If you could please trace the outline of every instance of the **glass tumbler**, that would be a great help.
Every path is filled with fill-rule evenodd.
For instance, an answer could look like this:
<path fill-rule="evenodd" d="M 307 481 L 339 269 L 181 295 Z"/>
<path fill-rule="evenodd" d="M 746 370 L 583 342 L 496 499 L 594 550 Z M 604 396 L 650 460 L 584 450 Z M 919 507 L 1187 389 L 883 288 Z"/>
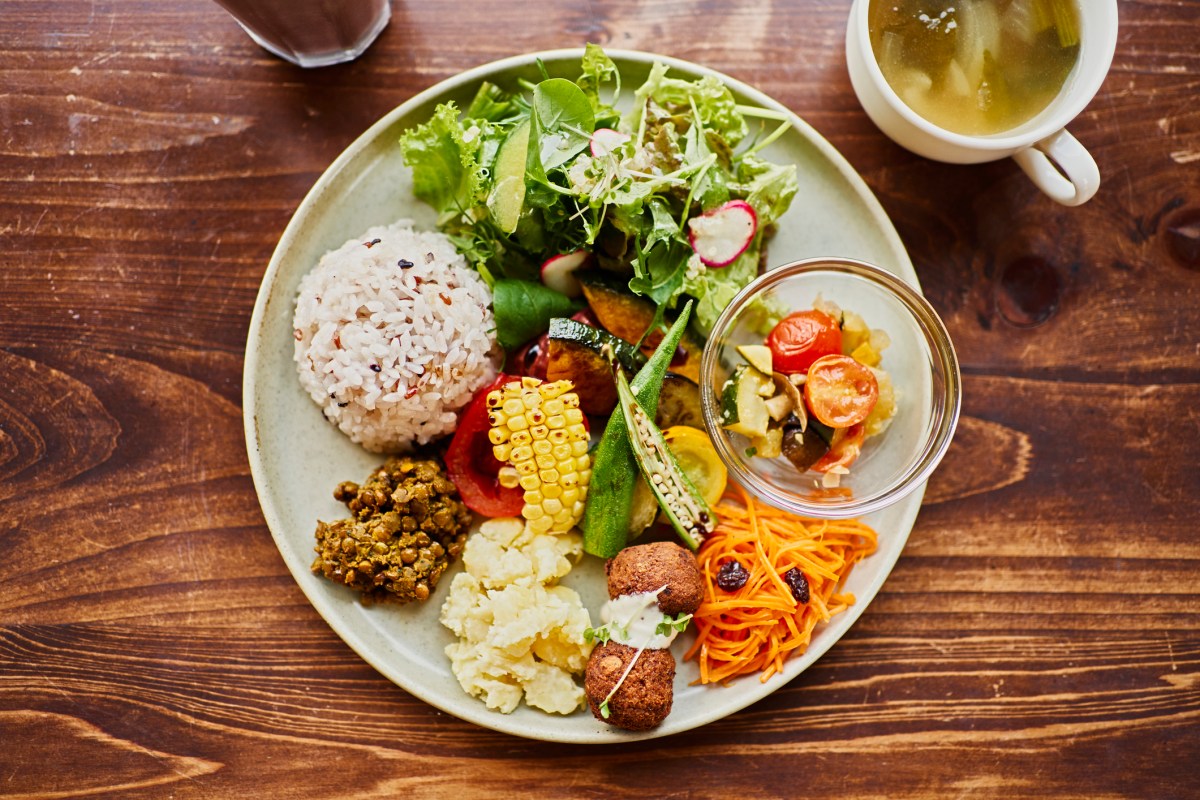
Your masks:
<path fill-rule="evenodd" d="M 215 0 L 219 5 L 226 9 L 253 40 L 270 53 L 301 67 L 318 67 L 351 61 L 363 53 L 388 23 L 391 13 L 389 0 Z"/>

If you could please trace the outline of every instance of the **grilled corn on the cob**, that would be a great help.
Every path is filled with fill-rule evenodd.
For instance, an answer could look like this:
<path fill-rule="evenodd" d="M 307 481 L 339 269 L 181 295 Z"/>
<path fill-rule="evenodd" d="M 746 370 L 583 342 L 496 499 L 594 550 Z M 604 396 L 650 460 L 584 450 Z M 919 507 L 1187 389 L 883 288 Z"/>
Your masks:
<path fill-rule="evenodd" d="M 537 532 L 567 532 L 582 517 L 591 471 L 587 432 L 572 382 L 564 380 L 547 383 L 531 377 L 523 377 L 489 393 L 487 400 L 490 426 L 489 437 L 495 457 L 514 469 L 501 471 L 501 484 L 518 485 L 524 490 L 523 516 L 531 529 Z"/>

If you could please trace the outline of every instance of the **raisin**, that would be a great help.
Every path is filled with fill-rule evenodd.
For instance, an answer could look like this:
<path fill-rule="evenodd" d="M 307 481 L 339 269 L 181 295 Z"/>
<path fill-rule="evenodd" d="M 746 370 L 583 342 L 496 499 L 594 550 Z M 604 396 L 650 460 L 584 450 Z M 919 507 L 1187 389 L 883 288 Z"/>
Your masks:
<path fill-rule="evenodd" d="M 737 559 L 730 559 L 722 564 L 719 569 L 716 582 L 719 588 L 726 592 L 734 592 L 743 587 L 749 579 L 749 574 Z"/>
<path fill-rule="evenodd" d="M 794 598 L 801 604 L 807 604 L 810 598 L 810 591 L 808 581 L 802 572 L 797 568 L 792 568 L 782 576 L 788 586 Z"/>

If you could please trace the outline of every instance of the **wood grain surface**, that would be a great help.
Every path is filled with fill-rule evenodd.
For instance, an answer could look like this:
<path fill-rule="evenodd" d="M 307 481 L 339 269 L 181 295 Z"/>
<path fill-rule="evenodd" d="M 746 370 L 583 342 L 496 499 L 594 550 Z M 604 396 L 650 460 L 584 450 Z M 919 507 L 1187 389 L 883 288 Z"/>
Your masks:
<path fill-rule="evenodd" d="M 1190 798 L 1200 796 L 1200 42 L 1200 1 L 1123 0 L 1117 56 L 1100 94 L 1070 127 L 1098 161 L 1104 184 L 1087 206 L 1067 210 L 1041 196 L 1011 161 L 968 168 L 932 163 L 892 145 L 866 118 L 850 89 L 842 49 L 848 0 L 395 1 L 392 23 L 362 59 L 348 65 L 306 72 L 266 55 L 208 0 L 4 0 L 0 31 L 0 798 L 742 797 Z M 344 645 L 310 607 L 281 561 L 258 508 L 244 449 L 240 389 L 245 336 L 256 292 L 276 240 L 308 188 L 342 149 L 383 113 L 441 79 L 498 57 L 589 42 L 692 59 L 753 84 L 793 108 L 849 158 L 884 204 L 958 347 L 966 384 L 962 423 L 895 572 L 852 631 L 806 674 L 749 709 L 691 733 L 640 744 L 588 748 L 538 743 L 486 731 L 443 714 L 387 682 Z"/>

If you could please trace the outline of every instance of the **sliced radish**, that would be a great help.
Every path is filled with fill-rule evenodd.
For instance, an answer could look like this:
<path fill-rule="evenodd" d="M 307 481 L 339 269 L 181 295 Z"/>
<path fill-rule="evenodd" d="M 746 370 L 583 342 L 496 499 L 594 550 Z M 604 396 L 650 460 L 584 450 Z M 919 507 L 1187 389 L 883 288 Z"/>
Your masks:
<path fill-rule="evenodd" d="M 632 137 L 628 134 L 622 133 L 610 128 L 599 128 L 593 134 L 590 140 L 590 152 L 595 157 L 603 157 L 612 154 Z"/>
<path fill-rule="evenodd" d="M 688 222 L 690 244 L 706 266 L 713 268 L 726 267 L 734 261 L 747 249 L 754 237 L 757 229 L 757 216 L 752 206 L 743 200 L 732 200 Z"/>
<path fill-rule="evenodd" d="M 584 250 L 578 250 L 570 253 L 555 256 L 545 261 L 541 268 L 541 280 L 544 285 L 569 297 L 579 297 L 582 292 L 582 287 L 574 275 L 575 271 L 591 262 L 591 252 Z"/>

